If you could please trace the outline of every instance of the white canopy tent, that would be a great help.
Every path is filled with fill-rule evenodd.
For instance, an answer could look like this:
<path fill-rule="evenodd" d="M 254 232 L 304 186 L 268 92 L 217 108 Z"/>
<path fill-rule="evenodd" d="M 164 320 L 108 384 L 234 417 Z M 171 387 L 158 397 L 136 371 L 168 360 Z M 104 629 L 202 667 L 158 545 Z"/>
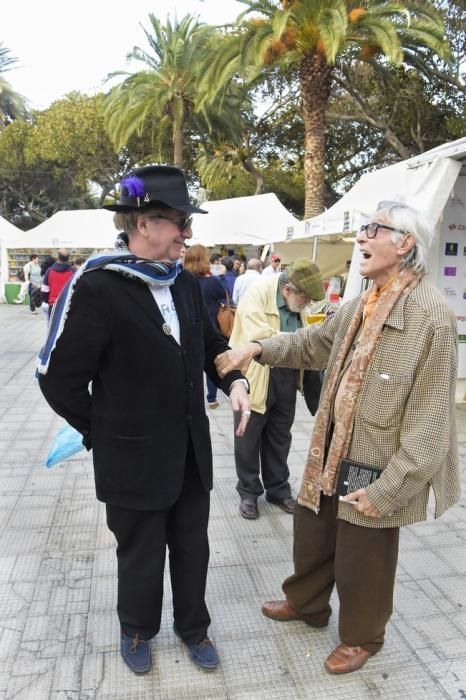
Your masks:
<path fill-rule="evenodd" d="M 283 240 L 286 234 L 287 228 L 296 226 L 299 222 L 281 203 L 274 193 L 269 193 L 260 195 L 205 202 L 201 206 L 210 213 L 196 217 L 193 228 L 194 234 L 192 242 L 202 244 L 206 246 L 239 244 L 262 245 L 278 240 Z"/>
<path fill-rule="evenodd" d="M 8 244 L 10 248 L 21 249 L 27 248 L 50 249 L 56 249 L 61 247 L 73 249 L 82 248 L 98 249 L 112 247 L 116 236 L 116 230 L 113 223 L 113 213 L 99 208 L 90 210 L 68 210 L 58 212 L 42 223 L 26 232 L 19 231 L 19 236 L 10 240 Z"/>
<path fill-rule="evenodd" d="M 2 217 L 0 217 L 0 297 L 3 297 L 4 291 L 4 285 L 3 280 L 8 280 L 8 249 L 10 247 L 10 242 L 22 235 L 22 231 Z"/>

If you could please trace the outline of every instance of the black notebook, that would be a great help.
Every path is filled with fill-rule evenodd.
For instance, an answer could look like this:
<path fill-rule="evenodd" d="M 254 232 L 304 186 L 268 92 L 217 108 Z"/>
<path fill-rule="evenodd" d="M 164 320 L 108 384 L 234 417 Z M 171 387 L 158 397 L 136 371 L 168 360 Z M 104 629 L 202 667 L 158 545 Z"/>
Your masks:
<path fill-rule="evenodd" d="M 358 462 L 348 459 L 341 460 L 335 495 L 340 496 L 344 496 L 357 490 L 362 488 L 366 488 L 380 476 L 382 469 L 374 466 Z"/>

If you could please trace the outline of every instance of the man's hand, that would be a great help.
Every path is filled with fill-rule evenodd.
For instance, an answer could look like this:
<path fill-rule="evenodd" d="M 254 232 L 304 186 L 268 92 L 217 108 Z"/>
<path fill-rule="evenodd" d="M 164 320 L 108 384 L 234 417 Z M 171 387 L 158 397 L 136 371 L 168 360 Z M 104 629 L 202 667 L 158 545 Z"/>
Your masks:
<path fill-rule="evenodd" d="M 370 502 L 365 489 L 361 489 L 346 495 L 340 499 L 341 501 L 354 504 L 354 509 L 369 517 L 380 518 L 384 515 Z"/>
<path fill-rule="evenodd" d="M 235 432 L 236 436 L 241 437 L 245 432 L 249 419 L 251 411 L 249 397 L 244 382 L 239 382 L 234 383 L 229 394 L 231 405 L 234 416 L 239 416 L 239 422 Z"/>
<path fill-rule="evenodd" d="M 225 352 L 219 355 L 215 359 L 215 363 L 218 374 L 222 378 L 231 371 L 238 369 L 245 375 L 250 363 L 254 357 L 260 355 L 262 351 L 260 344 L 252 342 L 249 342 L 237 348 Z"/>

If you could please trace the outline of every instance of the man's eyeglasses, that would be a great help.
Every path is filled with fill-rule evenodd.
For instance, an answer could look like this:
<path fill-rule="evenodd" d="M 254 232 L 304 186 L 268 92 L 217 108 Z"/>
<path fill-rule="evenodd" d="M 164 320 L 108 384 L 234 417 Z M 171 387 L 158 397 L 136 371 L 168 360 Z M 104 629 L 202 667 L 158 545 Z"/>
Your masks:
<path fill-rule="evenodd" d="M 171 221 L 178 228 L 180 232 L 182 232 L 192 225 L 193 219 L 191 216 L 187 215 L 180 217 L 170 217 L 159 214 L 149 215 L 149 218 L 154 219 L 161 219 Z"/>
<path fill-rule="evenodd" d="M 401 230 L 383 224 L 377 223 L 371 223 L 360 226 L 360 233 L 364 233 L 369 240 L 375 238 L 379 230 L 380 229 L 384 229 L 399 233 L 401 234 L 405 234 L 405 232 Z"/>

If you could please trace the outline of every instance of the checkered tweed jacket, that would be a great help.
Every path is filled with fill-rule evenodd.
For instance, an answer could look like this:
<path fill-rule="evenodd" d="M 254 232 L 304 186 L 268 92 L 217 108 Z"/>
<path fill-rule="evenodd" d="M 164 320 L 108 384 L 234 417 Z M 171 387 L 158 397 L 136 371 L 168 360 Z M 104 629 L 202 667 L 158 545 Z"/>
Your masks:
<path fill-rule="evenodd" d="M 457 371 L 457 336 L 456 319 L 439 291 L 423 278 L 410 295 L 402 295 L 388 316 L 381 338 L 374 352 L 362 383 L 355 413 L 354 427 L 348 455 L 351 459 L 375 465 L 383 469 L 381 477 L 367 488 L 368 499 L 384 514 L 381 519 L 370 518 L 359 513 L 350 504 L 340 503 L 338 516 L 353 524 L 371 527 L 398 527 L 426 519 L 430 487 L 434 492 L 436 504 L 435 517 L 439 516 L 459 499 L 460 492 L 455 415 L 455 387 Z M 260 341 L 263 350 L 260 361 L 275 366 L 315 369 L 331 368 L 359 301 L 354 299 L 343 306 L 337 314 L 321 325 L 303 328 L 295 333 L 278 336 Z M 343 366 L 342 373 L 346 370 L 354 351 L 354 345 Z"/>

